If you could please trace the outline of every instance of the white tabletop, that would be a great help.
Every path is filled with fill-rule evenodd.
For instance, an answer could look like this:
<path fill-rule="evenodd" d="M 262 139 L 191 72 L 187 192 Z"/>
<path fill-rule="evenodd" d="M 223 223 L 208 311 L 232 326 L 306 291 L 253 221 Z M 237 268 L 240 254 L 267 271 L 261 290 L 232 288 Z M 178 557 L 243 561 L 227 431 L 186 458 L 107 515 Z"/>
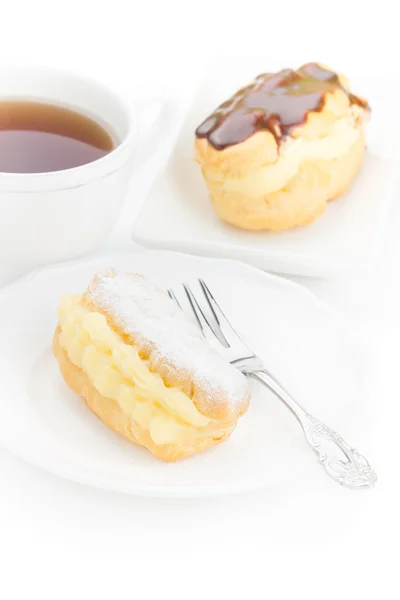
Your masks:
<path fill-rule="evenodd" d="M 398 550 L 390 548 L 399 535 L 398 434 L 400 403 L 398 391 L 400 318 L 400 209 L 394 201 L 384 252 L 371 275 L 339 281 L 304 280 L 300 282 L 339 310 L 364 340 L 371 363 L 371 380 L 375 382 L 375 404 L 362 430 L 349 430 L 344 423 L 333 424 L 369 458 L 380 479 L 374 489 L 355 492 L 343 489 L 329 480 L 318 466 L 305 478 L 254 493 L 208 500 L 170 500 L 144 499 L 104 492 L 72 483 L 36 469 L 0 449 L 0 599 L 29 598 L 34 591 L 42 598 L 144 598 L 283 598 L 355 598 L 384 597 L 384 587 L 389 586 L 388 598 L 396 598 Z M 181 3 L 146 3 L 137 14 L 124 19 L 124 4 L 116 0 L 103 14 L 89 11 L 84 2 L 70 2 L 52 24 L 37 30 L 39 16 L 55 13 L 55 3 L 31 2 L 26 12 L 15 7 L 11 32 L 4 25 L 0 45 L 0 64 L 15 62 L 49 63 L 81 69 L 125 88 L 132 75 L 152 90 L 172 88 L 183 104 L 187 90 L 181 74 L 186 68 L 188 81 L 203 51 L 193 46 L 212 44 L 217 30 L 205 30 L 215 7 L 186 3 L 201 14 L 199 27 Z M 298 2 L 283 37 L 276 35 L 271 43 L 272 17 L 269 7 L 257 20 L 258 9 L 253 9 L 252 23 L 264 20 L 265 53 L 282 48 L 283 63 L 293 52 L 309 61 L 322 48 L 321 59 L 329 63 L 338 55 L 338 67 L 364 71 L 383 66 L 389 39 L 396 39 L 398 26 L 387 14 L 385 22 L 378 23 L 385 1 L 377 13 L 364 4 L 350 14 L 350 2 L 330 4 Z M 111 244 L 120 242 L 121 231 L 126 234 L 150 184 L 157 163 L 148 164 L 134 180 L 120 227 Z M 185 21 L 179 45 L 174 39 L 183 28 L 172 24 L 178 9 Z M 286 14 L 274 14 L 273 23 L 279 31 Z M 388 73 L 396 66 L 396 54 L 391 62 L 384 63 Z M 300 27 L 298 23 L 305 13 L 310 19 Z M 24 50 L 14 52 L 16 38 Z M 121 70 L 113 68 L 119 59 L 124 66 Z"/>

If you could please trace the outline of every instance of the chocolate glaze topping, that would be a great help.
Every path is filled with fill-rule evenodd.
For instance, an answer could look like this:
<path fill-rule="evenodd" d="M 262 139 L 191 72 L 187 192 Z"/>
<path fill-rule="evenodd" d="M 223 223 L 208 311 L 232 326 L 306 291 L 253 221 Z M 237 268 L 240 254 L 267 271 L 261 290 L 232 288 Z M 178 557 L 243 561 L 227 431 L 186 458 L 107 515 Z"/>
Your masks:
<path fill-rule="evenodd" d="M 210 144 L 219 150 L 244 141 L 257 131 L 268 130 L 273 134 L 278 144 L 291 133 L 292 129 L 306 121 L 308 113 L 323 110 L 326 94 L 339 89 L 347 94 L 350 104 L 356 104 L 369 111 L 367 102 L 351 93 L 342 86 L 336 73 L 323 68 L 315 63 L 308 63 L 296 71 L 287 69 L 275 74 L 261 74 L 249 85 L 241 89 L 232 97 L 213 112 L 196 130 L 196 137 L 207 138 Z"/>

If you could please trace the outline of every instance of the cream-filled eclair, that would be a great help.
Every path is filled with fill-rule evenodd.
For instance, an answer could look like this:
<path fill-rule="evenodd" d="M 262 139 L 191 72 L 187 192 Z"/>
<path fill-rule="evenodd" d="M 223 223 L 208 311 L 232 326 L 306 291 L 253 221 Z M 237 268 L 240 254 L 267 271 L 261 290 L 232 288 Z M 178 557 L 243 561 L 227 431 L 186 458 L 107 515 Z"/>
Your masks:
<path fill-rule="evenodd" d="M 248 407 L 249 395 L 246 378 L 209 346 L 195 326 L 179 309 L 164 290 L 154 285 L 140 275 L 111 270 L 96 275 L 83 295 L 67 295 L 61 299 L 58 312 L 59 322 L 53 339 L 53 350 L 63 376 L 69 387 L 85 399 L 90 409 L 112 429 L 139 445 L 146 447 L 157 457 L 167 461 L 173 461 L 190 455 L 227 439 Z"/>

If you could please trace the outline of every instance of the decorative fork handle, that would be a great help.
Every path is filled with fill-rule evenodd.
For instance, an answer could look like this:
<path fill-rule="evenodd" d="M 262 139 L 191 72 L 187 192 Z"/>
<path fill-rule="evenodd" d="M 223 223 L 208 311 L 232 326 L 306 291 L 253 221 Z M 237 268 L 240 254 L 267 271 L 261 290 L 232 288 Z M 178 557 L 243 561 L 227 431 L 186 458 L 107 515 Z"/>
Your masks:
<path fill-rule="evenodd" d="M 287 405 L 299 421 L 302 427 L 307 441 L 318 456 L 320 462 L 329 476 L 341 485 L 351 488 L 359 488 L 371 486 L 378 478 L 366 459 L 356 450 L 350 446 L 334 431 L 310 415 L 300 406 L 280 383 L 265 369 L 261 369 L 245 373 L 267 387 Z"/>

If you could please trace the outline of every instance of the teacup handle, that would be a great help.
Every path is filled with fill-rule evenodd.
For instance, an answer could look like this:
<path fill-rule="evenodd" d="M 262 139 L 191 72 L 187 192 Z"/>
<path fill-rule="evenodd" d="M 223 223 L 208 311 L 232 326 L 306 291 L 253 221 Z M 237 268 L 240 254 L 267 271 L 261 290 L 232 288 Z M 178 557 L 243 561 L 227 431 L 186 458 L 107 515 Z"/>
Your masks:
<path fill-rule="evenodd" d="M 155 155 L 170 137 L 177 125 L 179 120 L 179 110 L 177 106 L 173 101 L 156 97 L 154 98 L 146 98 L 134 101 L 134 105 L 138 119 L 139 141 L 135 155 L 135 162 L 136 166 L 141 166 Z M 159 109 L 159 113 L 156 118 L 150 125 L 146 125 L 144 117 L 146 112 L 150 110 L 152 106 Z"/>

